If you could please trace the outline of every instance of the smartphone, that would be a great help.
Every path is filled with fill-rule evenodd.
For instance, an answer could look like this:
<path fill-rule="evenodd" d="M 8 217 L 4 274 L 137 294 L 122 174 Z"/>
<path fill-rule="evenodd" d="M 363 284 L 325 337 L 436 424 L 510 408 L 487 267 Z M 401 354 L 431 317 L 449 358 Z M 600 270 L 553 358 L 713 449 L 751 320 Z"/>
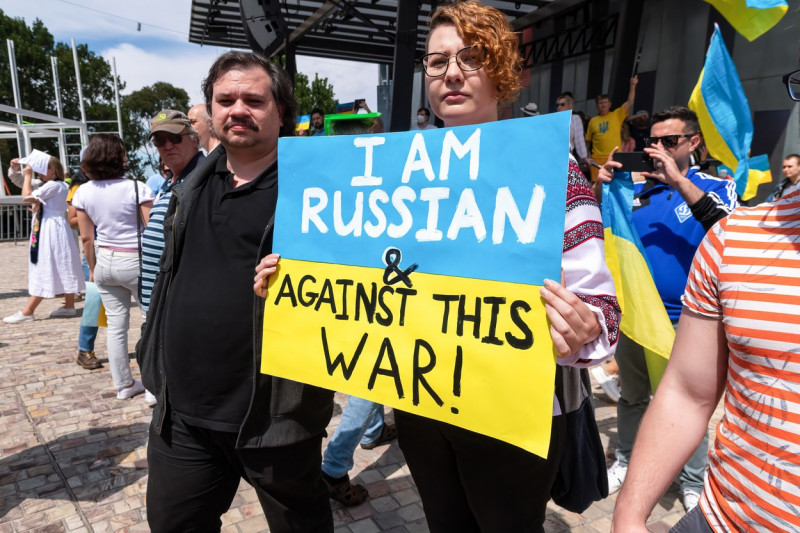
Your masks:
<path fill-rule="evenodd" d="M 656 169 L 655 168 L 652 158 L 644 152 L 616 152 L 613 157 L 614 161 L 620 162 L 624 166 L 618 171 L 627 172 L 650 172 Z"/>

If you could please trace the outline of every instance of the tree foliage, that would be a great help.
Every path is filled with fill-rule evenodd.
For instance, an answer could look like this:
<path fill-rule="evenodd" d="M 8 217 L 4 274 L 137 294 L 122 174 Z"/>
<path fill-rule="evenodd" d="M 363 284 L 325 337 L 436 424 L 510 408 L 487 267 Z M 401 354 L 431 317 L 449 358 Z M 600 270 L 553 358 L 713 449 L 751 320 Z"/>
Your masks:
<path fill-rule="evenodd" d="M 57 109 L 50 56 L 56 57 L 63 117 L 74 120 L 81 120 L 77 85 L 71 43 L 55 42 L 54 37 L 38 18 L 29 27 L 23 19 L 9 17 L 0 9 L 0 35 L 14 41 L 21 101 L 20 108 L 57 116 Z M 149 120 L 161 109 L 188 110 L 189 98 L 187 92 L 163 81 L 121 97 L 121 107 L 123 135 L 129 154 L 130 175 L 142 178 L 148 166 L 157 164 L 158 155 L 148 142 Z M 77 44 L 83 96 L 89 133 L 118 131 L 117 124 L 92 122 L 117 119 L 114 97 L 112 69 L 109 62 L 89 49 L 86 44 Z M 0 52 L 0 103 L 13 105 L 14 101 L 8 55 Z M 70 167 L 77 168 L 80 146 L 80 138 L 76 130 L 67 134 L 66 141 Z M 18 144 L 12 139 L 0 139 L 0 157 L 5 166 L 11 158 L 18 156 Z M 32 138 L 32 147 L 58 155 L 57 138 Z M 0 113 L 0 121 L 16 122 L 15 115 Z M 120 93 L 125 87 L 125 82 L 117 78 Z"/>
<path fill-rule="evenodd" d="M 327 77 L 321 79 L 315 72 L 315 78 L 309 85 L 309 79 L 307 75 L 300 73 L 296 73 L 294 90 L 296 99 L 298 104 L 298 115 L 310 114 L 311 110 L 318 107 L 326 113 L 333 113 L 339 103 L 334 94 L 333 86 L 328 81 Z"/>
<path fill-rule="evenodd" d="M 80 121 L 80 112 L 77 85 L 71 45 L 67 43 L 56 43 L 52 35 L 38 18 L 29 27 L 23 19 L 9 17 L 0 9 L 0 34 L 14 42 L 21 108 L 57 116 L 57 107 L 52 69 L 50 57 L 56 57 L 63 117 Z M 85 43 L 77 47 L 87 121 L 116 120 L 111 66 L 105 59 L 91 51 Z M 14 106 L 14 99 L 8 54 L 0 54 L 0 102 Z M 76 130 L 67 130 L 66 141 L 70 166 L 76 167 L 78 163 L 77 157 L 80 147 L 80 138 Z M 19 153 L 17 143 L 12 139 L 2 139 L 0 143 L 0 157 L 5 164 Z M 57 139 L 52 137 L 32 138 L 33 147 L 54 154 L 58 154 Z M 89 132 L 116 130 L 113 124 L 89 123 Z M 10 114 L 0 114 L 0 120 L 16 122 L 15 116 Z M 120 90 L 124 89 L 125 83 L 118 79 Z M 38 122 L 34 119 L 25 118 L 31 122 Z"/>

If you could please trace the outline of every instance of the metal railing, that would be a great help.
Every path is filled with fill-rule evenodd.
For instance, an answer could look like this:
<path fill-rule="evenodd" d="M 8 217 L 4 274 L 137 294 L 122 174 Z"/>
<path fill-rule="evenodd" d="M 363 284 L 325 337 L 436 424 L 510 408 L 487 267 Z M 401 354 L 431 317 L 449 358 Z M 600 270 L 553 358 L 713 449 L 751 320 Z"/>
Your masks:
<path fill-rule="evenodd" d="M 32 212 L 29 210 L 30 204 L 23 203 L 22 197 L 16 196 L 10 196 L 6 197 L 0 197 L 0 242 L 4 242 L 11 241 L 16 242 L 21 241 L 25 242 L 29 239 L 31 226 Z"/>

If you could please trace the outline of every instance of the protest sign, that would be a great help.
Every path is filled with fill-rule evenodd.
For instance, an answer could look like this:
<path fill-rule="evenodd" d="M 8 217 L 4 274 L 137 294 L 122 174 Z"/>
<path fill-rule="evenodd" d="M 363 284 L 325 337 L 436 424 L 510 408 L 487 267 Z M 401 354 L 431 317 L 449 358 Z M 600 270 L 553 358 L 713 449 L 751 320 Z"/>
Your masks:
<path fill-rule="evenodd" d="M 569 112 L 454 128 L 388 134 L 304 139 L 287 137 L 279 141 L 279 199 L 276 213 L 273 250 L 282 256 L 278 272 L 270 277 L 264 322 L 262 372 L 358 396 L 495 437 L 546 457 L 553 406 L 555 357 L 539 289 L 545 278 L 559 280 L 564 227 L 568 147 Z"/>

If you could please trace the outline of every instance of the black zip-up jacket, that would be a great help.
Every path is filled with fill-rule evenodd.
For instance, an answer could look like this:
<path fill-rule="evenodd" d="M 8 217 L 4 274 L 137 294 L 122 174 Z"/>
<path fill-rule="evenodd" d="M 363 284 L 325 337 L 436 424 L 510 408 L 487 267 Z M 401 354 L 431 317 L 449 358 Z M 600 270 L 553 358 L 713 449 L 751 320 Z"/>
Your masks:
<path fill-rule="evenodd" d="M 238 448 L 263 448 L 284 446 L 303 441 L 321 434 L 329 423 L 333 409 L 333 392 L 328 390 L 260 373 L 264 300 L 254 295 L 252 314 L 253 328 L 253 387 L 249 409 L 240 428 L 237 443 Z M 136 347 L 136 358 L 141 369 L 143 384 L 158 400 L 153 413 L 153 426 L 160 435 L 165 424 L 169 423 L 169 397 L 165 372 L 163 327 L 165 310 L 172 278 L 179 268 L 187 221 L 203 186 L 214 173 L 219 159 L 227 155 L 221 144 L 181 183 L 173 189 L 173 195 L 164 220 L 165 243 L 146 321 L 143 325 L 141 337 Z M 271 251 L 274 213 L 264 232 L 257 255 L 253 259 L 254 266 Z M 187 265 L 187 268 L 202 268 L 202 265 Z"/>

